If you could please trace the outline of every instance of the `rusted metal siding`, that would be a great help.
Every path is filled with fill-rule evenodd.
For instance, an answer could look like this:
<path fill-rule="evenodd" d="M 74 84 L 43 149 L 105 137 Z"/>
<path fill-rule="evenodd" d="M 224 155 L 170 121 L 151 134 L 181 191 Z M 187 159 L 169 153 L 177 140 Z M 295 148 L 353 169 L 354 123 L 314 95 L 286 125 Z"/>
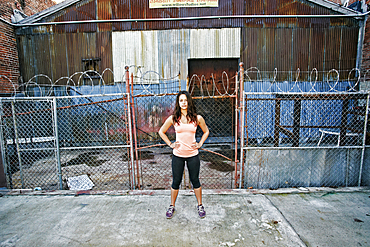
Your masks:
<path fill-rule="evenodd" d="M 54 78 L 70 75 L 84 69 L 81 60 L 88 58 L 100 58 L 99 69 L 109 68 L 123 70 L 125 65 L 145 65 L 145 70 L 153 69 L 166 77 L 175 75 L 180 71 L 182 79 L 187 76 L 187 58 L 240 57 L 246 68 L 255 67 L 265 71 L 272 71 L 276 68 L 280 71 L 293 71 L 297 69 L 309 71 L 315 68 L 320 71 L 335 68 L 339 70 L 349 70 L 356 66 L 356 60 L 359 26 L 359 21 L 353 18 L 249 18 L 172 21 L 125 22 L 49 25 L 38 27 L 28 27 L 17 30 L 22 74 L 26 81 L 37 73 L 45 73 Z M 304 0 L 266 1 L 219 0 L 219 8 L 183 8 L 149 9 L 148 0 L 82 0 L 77 3 L 53 14 L 41 21 L 59 21 L 160 18 L 262 14 L 263 15 L 279 14 L 283 15 L 306 14 L 314 15 L 331 14 L 333 11 Z M 134 47 L 140 47 L 141 51 L 117 61 L 117 53 L 112 49 L 112 45 L 128 51 Z M 123 33 L 127 32 L 112 44 L 112 41 Z M 139 31 L 141 36 L 137 36 L 134 31 Z M 152 30 L 162 30 L 155 34 Z M 191 39 L 192 34 L 199 37 Z M 105 81 L 113 81 L 113 77 Z M 114 73 L 119 75 L 124 73 Z"/>
<path fill-rule="evenodd" d="M 95 0 L 83 0 L 72 6 L 59 12 L 58 13 L 47 18 L 43 21 L 49 22 L 51 21 L 60 22 L 66 21 L 89 20 L 96 20 L 97 18 L 96 10 L 97 8 Z M 97 24 L 91 23 L 87 23 L 85 24 L 77 24 L 63 25 L 51 26 L 53 32 L 68 32 L 72 33 L 79 32 L 97 32 Z"/>
<path fill-rule="evenodd" d="M 219 8 L 179 8 L 157 9 L 149 9 L 149 5 L 148 0 L 85 0 L 43 20 L 51 22 L 55 21 L 59 22 L 64 21 L 84 20 L 137 19 L 164 18 L 191 17 L 198 16 L 215 16 L 240 15 L 244 15 L 245 3 L 241 0 L 219 0 Z M 243 20 L 239 18 L 233 19 L 192 20 L 186 21 L 170 21 L 132 22 L 89 24 L 71 24 L 52 27 L 55 32 L 93 32 L 97 30 L 101 31 L 114 30 L 112 31 L 135 30 L 149 30 L 168 29 L 191 28 L 212 28 L 235 27 L 241 27 L 243 24 Z"/>
<path fill-rule="evenodd" d="M 106 20 L 111 19 L 112 15 L 112 1 L 110 0 L 99 0 L 97 4 L 97 19 L 102 20 Z M 100 32 L 107 31 L 111 31 L 112 29 L 112 23 L 102 23 L 98 24 L 98 31 Z"/>
<path fill-rule="evenodd" d="M 215 8 L 169 8 L 149 9 L 149 5 L 148 0 L 81 0 L 75 4 L 48 16 L 43 18 L 41 22 L 54 22 L 88 20 L 106 20 L 129 19 L 175 18 L 205 16 L 260 15 L 326 15 L 335 14 L 333 11 L 308 1 L 300 0 L 270 1 L 262 0 L 254 1 L 232 0 L 219 0 L 219 7 Z M 314 25 L 332 26 L 339 25 L 356 25 L 356 21 L 349 18 L 324 18 L 320 19 L 316 18 L 308 19 L 310 18 L 246 18 L 224 19 L 219 19 L 188 20 L 184 21 L 169 21 L 127 22 L 72 24 L 49 26 L 47 30 L 52 30 L 52 32 L 84 32 L 107 31 L 144 30 L 180 29 L 185 28 L 216 28 L 239 27 L 308 27 Z"/>
<path fill-rule="evenodd" d="M 256 67 L 263 71 L 273 71 L 275 67 L 280 71 L 295 71 L 299 68 L 302 71 L 310 71 L 315 68 L 319 71 L 328 71 L 332 69 L 341 70 L 352 70 L 356 65 L 357 44 L 358 36 L 358 28 L 344 27 L 333 27 L 329 28 L 264 28 L 260 29 L 254 28 L 244 28 L 242 32 L 242 49 L 243 51 L 241 60 L 246 64 L 245 68 Z M 284 80 L 285 78 L 277 78 Z"/>
<path fill-rule="evenodd" d="M 59 34 L 24 36 L 19 36 L 19 46 L 21 66 L 23 78 L 27 81 L 35 75 L 39 74 L 43 74 L 49 77 L 54 82 L 61 77 L 65 77 L 84 70 L 83 66 L 82 59 L 100 58 L 99 66 L 100 74 L 104 68 L 112 68 L 111 32 L 98 32 L 96 33 L 79 33 Z M 37 83 L 42 84 L 50 84 L 50 82 L 44 78 L 41 77 L 36 79 Z M 114 77 L 108 72 L 105 76 L 105 82 L 112 82 Z M 65 84 L 67 80 L 58 82 L 58 84 Z"/>

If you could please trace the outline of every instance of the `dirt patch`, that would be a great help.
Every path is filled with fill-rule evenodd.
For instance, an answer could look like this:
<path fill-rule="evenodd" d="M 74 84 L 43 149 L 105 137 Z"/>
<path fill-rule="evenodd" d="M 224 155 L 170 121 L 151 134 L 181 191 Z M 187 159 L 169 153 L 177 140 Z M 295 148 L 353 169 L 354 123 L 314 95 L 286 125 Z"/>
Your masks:
<path fill-rule="evenodd" d="M 99 152 L 93 151 L 94 152 L 89 152 L 83 153 L 72 159 L 67 162 L 61 164 L 62 167 L 78 165 L 83 164 L 85 164 L 90 167 L 96 167 L 101 165 L 107 161 L 109 160 L 102 159 L 98 159 Z"/>
<path fill-rule="evenodd" d="M 219 155 L 213 153 L 207 152 L 200 152 L 200 159 L 204 161 L 209 162 L 208 165 L 209 168 L 212 169 L 222 172 L 230 172 L 235 170 L 234 166 L 230 164 L 231 162 L 223 157 Z M 234 155 L 232 154 L 231 150 L 216 150 L 215 152 L 223 155 L 232 159 L 233 159 Z"/>

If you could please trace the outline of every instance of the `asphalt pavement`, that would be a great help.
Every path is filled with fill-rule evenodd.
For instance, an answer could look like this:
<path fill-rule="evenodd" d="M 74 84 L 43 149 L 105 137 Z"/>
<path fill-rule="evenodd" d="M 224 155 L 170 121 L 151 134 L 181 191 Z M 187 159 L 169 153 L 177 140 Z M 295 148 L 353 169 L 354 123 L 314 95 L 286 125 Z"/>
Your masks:
<path fill-rule="evenodd" d="M 203 220 L 197 216 L 196 201 L 193 191 L 181 189 L 176 205 L 176 215 L 171 219 L 166 219 L 165 213 L 170 201 L 170 191 L 62 191 L 0 190 L 0 246 L 206 246 L 370 246 L 370 187 L 357 187 L 353 188 L 301 188 L 270 190 L 203 190 L 203 202 L 207 215 Z"/>

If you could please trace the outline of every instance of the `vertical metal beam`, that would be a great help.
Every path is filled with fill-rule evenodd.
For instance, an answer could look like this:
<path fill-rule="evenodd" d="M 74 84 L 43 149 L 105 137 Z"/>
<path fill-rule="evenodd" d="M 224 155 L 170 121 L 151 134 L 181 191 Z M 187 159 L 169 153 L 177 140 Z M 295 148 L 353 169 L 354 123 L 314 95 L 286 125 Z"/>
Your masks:
<path fill-rule="evenodd" d="M 129 80 L 130 82 L 129 73 L 129 67 L 127 66 L 125 67 L 126 73 L 125 71 L 126 85 L 126 91 L 127 101 L 128 115 L 127 117 L 129 125 L 129 135 L 130 141 L 129 139 L 130 147 L 130 157 L 131 175 L 131 189 L 135 189 L 135 184 L 134 163 L 133 145 L 132 126 L 131 106 L 130 99 L 130 91 Z"/>
<path fill-rule="evenodd" d="M 134 88 L 133 81 L 133 74 L 131 74 L 131 79 L 130 84 L 132 101 L 131 105 L 132 109 L 132 116 L 133 130 L 133 134 L 135 146 L 134 147 L 135 152 L 136 170 L 136 176 L 137 180 L 135 186 L 137 185 L 137 189 L 141 187 L 140 182 L 139 162 L 138 153 L 138 145 L 136 128 L 136 124 L 135 107 L 135 102 L 133 96 L 133 86 Z"/>
<path fill-rule="evenodd" d="M 361 161 L 360 165 L 359 174 L 358 182 L 358 186 L 361 186 L 362 173 L 364 161 L 365 152 L 366 144 L 367 127 L 369 112 L 369 107 L 370 93 L 368 93 L 367 97 L 365 113 L 364 131 L 362 132 L 364 133 L 362 147 Z"/>
<path fill-rule="evenodd" d="M 294 103 L 293 110 L 293 147 L 297 147 L 299 146 L 300 130 L 301 110 L 301 99 L 295 99 L 293 105 Z"/>
<path fill-rule="evenodd" d="M 22 168 L 22 164 L 20 150 L 19 143 L 18 132 L 18 128 L 15 113 L 15 107 L 14 102 L 16 101 L 12 101 L 11 106 L 12 104 L 12 109 L 13 121 L 15 136 L 16 146 L 18 158 L 20 172 L 21 184 L 21 188 L 24 188 L 23 173 Z"/>
<path fill-rule="evenodd" d="M 234 188 L 238 187 L 237 186 L 237 173 L 238 171 L 237 166 L 239 162 L 237 158 L 238 142 L 238 136 L 239 118 L 239 114 L 240 110 L 238 104 L 238 75 L 236 72 L 235 79 L 235 91 L 236 95 L 235 100 L 235 135 L 234 139 L 235 143 L 234 149 L 235 147 L 235 156 L 234 161 L 235 171 L 234 184 Z M 239 176 L 241 175 L 240 173 Z"/>
<path fill-rule="evenodd" d="M 57 102 L 55 97 L 53 97 L 53 102 L 52 100 L 53 106 L 53 112 L 54 126 L 55 144 L 55 153 L 56 157 L 58 174 L 59 180 L 59 186 L 60 190 L 63 190 L 63 188 L 62 174 L 61 167 L 60 154 L 59 139 L 58 126 L 57 107 Z"/>
<path fill-rule="evenodd" d="M 240 115 L 241 121 L 241 129 L 240 127 L 241 135 L 241 141 L 240 148 L 241 146 L 240 155 L 240 170 L 239 174 L 240 179 L 239 184 L 239 189 L 241 189 L 242 185 L 243 170 L 244 164 L 244 159 L 243 155 L 244 153 L 243 149 L 244 145 L 244 128 L 245 110 L 245 104 L 244 85 L 244 64 L 242 61 L 239 65 L 240 67 L 239 71 L 240 77 L 239 82 L 240 80 L 240 86 L 239 84 L 240 92 L 240 101 L 242 109 L 242 111 Z M 248 141 L 248 136 L 247 138 L 247 143 Z"/>
<path fill-rule="evenodd" d="M 340 132 L 339 141 L 339 145 L 342 146 L 346 145 L 345 141 L 348 124 L 348 110 L 349 100 L 349 96 L 344 99 L 343 98 L 341 118 Z"/>
<path fill-rule="evenodd" d="M 275 102 L 275 120 L 274 137 L 274 147 L 279 147 L 279 139 L 280 127 L 280 123 L 281 105 L 281 101 L 280 99 L 276 99 Z"/>
<path fill-rule="evenodd" d="M 6 140 L 4 140 L 3 129 L 3 118 L 2 120 L 3 112 L 3 103 L 0 99 L 0 146 L 1 162 L 0 167 L 3 166 L 3 171 L 0 171 L 0 187 L 7 186 L 7 180 L 6 178 L 8 174 L 8 170 L 5 155 L 5 149 L 4 142 L 6 142 Z M 4 181 L 4 185 L 2 184 L 3 179 Z M 4 174 L 1 173 L 4 172 Z"/>
<path fill-rule="evenodd" d="M 243 188 L 242 187 L 242 182 L 244 161 L 244 156 L 243 158 L 244 150 L 244 127 L 245 129 L 244 123 L 245 125 L 244 121 L 246 112 L 245 111 L 245 95 L 244 91 L 241 91 L 242 99 L 241 108 L 242 106 L 241 117 L 241 142 L 240 147 L 241 145 L 240 156 L 241 163 L 240 168 L 240 176 L 239 189 Z"/>

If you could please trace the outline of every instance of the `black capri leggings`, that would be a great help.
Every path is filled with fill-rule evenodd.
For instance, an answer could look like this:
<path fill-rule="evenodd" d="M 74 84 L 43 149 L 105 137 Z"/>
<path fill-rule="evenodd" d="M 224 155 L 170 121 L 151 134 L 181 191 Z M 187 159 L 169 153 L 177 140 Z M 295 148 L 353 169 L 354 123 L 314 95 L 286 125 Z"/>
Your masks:
<path fill-rule="evenodd" d="M 173 155 L 172 158 L 172 173 L 173 177 L 172 188 L 176 190 L 178 190 L 182 180 L 183 170 L 184 172 L 185 161 L 187 164 L 190 180 L 192 184 L 194 189 L 200 188 L 201 186 L 199 179 L 200 162 L 199 155 L 184 158 Z"/>

